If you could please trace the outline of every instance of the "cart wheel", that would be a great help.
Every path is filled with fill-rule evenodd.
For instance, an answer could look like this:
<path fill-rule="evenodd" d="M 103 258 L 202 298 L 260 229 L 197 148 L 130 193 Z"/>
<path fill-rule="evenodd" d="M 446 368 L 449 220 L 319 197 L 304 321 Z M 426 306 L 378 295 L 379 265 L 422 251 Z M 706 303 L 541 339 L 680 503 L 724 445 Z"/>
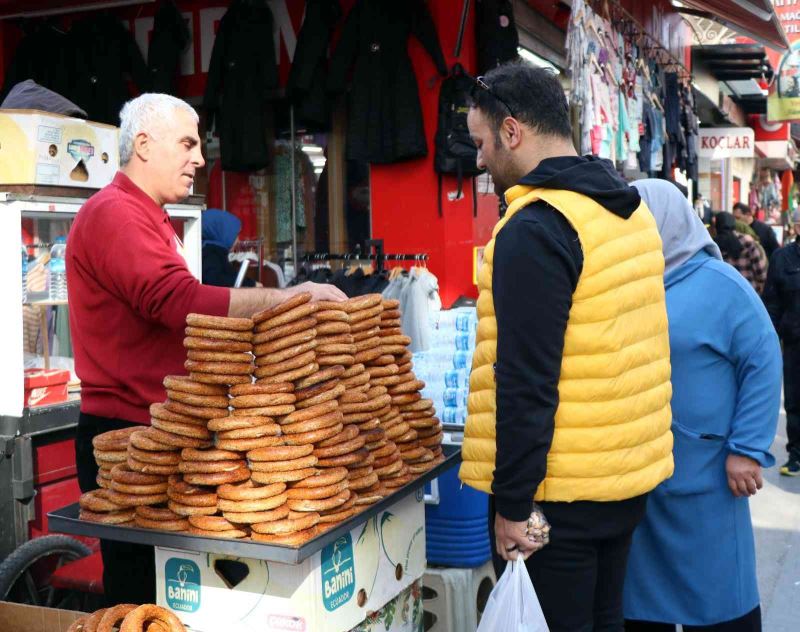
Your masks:
<path fill-rule="evenodd" d="M 91 550 L 84 544 L 72 538 L 61 535 L 48 535 L 31 540 L 20 546 L 0 564 L 0 600 L 47 607 L 57 607 L 62 604 L 56 601 L 58 591 L 50 585 L 50 577 L 53 572 L 67 562 L 76 560 L 91 554 Z"/>

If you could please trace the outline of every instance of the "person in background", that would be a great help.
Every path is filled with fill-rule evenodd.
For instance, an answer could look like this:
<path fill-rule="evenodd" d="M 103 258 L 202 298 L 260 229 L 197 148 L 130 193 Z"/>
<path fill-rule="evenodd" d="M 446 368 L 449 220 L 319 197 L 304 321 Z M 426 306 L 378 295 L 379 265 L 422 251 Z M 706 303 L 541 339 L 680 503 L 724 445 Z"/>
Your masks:
<path fill-rule="evenodd" d="M 657 220 L 666 264 L 664 277 L 671 353 L 674 474 L 650 493 L 645 519 L 634 532 L 625 585 L 625 632 L 675 632 L 675 624 L 682 624 L 684 632 L 758 632 L 761 625 L 754 542 L 748 499 L 762 487 L 761 469 L 775 464 L 769 449 L 774 439 L 780 403 L 781 358 L 778 340 L 761 300 L 745 280 L 721 260 L 720 252 L 684 197 L 674 186 L 664 180 L 643 180 L 634 183 Z"/>
<path fill-rule="evenodd" d="M 694 203 L 694 208 L 695 212 L 705 225 L 710 225 L 712 220 L 713 215 L 710 203 L 706 199 L 700 192 L 695 194 Z"/>
<path fill-rule="evenodd" d="M 774 253 L 768 274 L 763 299 L 774 326 L 783 344 L 784 376 L 784 404 L 786 415 L 786 423 L 788 460 L 780 469 L 780 474 L 788 476 L 800 476 L 800 211 L 795 210 L 791 218 L 796 236 L 794 241 L 779 249 Z"/>
<path fill-rule="evenodd" d="M 733 214 L 737 220 L 741 221 L 751 227 L 758 237 L 760 243 L 766 252 L 767 260 L 771 259 L 772 255 L 779 247 L 776 235 L 769 225 L 755 218 L 751 207 L 746 204 L 739 202 L 734 205 L 733 210 Z"/>
<path fill-rule="evenodd" d="M 477 149 L 477 166 L 489 170 L 498 193 L 504 192 L 509 209 L 495 227 L 479 273 L 478 327 L 459 477 L 464 483 L 491 494 L 489 521 L 496 573 L 502 573 L 503 561 L 524 557 L 551 632 L 623 629 L 622 590 L 632 532 L 644 515 L 648 493 L 672 473 L 668 327 L 662 277 L 664 262 L 655 221 L 636 190 L 622 180 L 609 160 L 578 156 L 573 146 L 567 99 L 557 77 L 548 70 L 521 63 L 496 68 L 475 83 L 467 123 Z M 550 524 L 549 538 L 536 536 L 543 515 Z"/>
<path fill-rule="evenodd" d="M 226 211 L 218 209 L 208 209 L 202 213 L 202 280 L 204 284 L 223 287 L 234 287 L 239 270 L 229 261 L 228 255 L 232 248 L 238 240 L 238 236 L 241 230 L 241 222 L 238 217 Z M 257 284 L 251 279 L 245 277 L 240 287 L 253 287 Z"/>
<path fill-rule="evenodd" d="M 309 292 L 315 300 L 345 300 L 345 296 L 334 286 L 303 284 L 286 291 L 259 288 L 233 289 L 203 285 L 191 274 L 182 255 L 183 247 L 163 206 L 186 199 L 197 170 L 204 165 L 198 128 L 198 115 L 190 105 L 174 97 L 161 94 L 143 94 L 122 107 L 119 139 L 120 169 L 111 183 L 92 196 L 80 209 L 67 236 L 66 265 L 70 323 L 76 372 L 82 383 L 81 406 L 75 441 L 77 478 L 82 493 L 97 488 L 98 467 L 93 454 L 92 438 L 106 431 L 150 423 L 149 405 L 165 399 L 164 376 L 185 374 L 183 340 L 187 314 L 194 312 L 214 316 L 248 317 L 282 302 L 297 292 Z M 109 605 L 121 603 L 155 603 L 154 557 L 152 547 L 101 539 L 101 550 L 104 561 L 104 592 Z"/>
<path fill-rule="evenodd" d="M 753 237 L 735 231 L 736 219 L 731 213 L 721 212 L 714 217 L 715 241 L 721 252 L 724 261 L 736 268 L 740 273 L 752 286 L 759 296 L 763 290 L 767 275 L 768 262 L 765 253 Z"/>

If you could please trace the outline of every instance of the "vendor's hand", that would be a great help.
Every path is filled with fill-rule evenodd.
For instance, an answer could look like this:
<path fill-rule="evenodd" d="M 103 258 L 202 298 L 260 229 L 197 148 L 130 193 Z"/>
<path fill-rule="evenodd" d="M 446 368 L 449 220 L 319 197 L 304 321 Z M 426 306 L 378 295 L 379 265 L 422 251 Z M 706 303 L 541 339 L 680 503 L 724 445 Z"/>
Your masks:
<path fill-rule="evenodd" d="M 497 513 L 495 517 L 495 544 L 497 552 L 501 558 L 507 561 L 516 559 L 518 554 L 522 555 L 523 559 L 527 559 L 533 553 L 543 548 L 544 543 L 535 541 L 534 537 L 526 535 L 526 530 L 528 526 L 528 521 L 515 522 L 506 519 Z"/>
<path fill-rule="evenodd" d="M 747 497 L 755 495 L 759 489 L 763 488 L 763 482 L 760 464 L 751 458 L 735 454 L 731 454 L 727 457 L 726 464 L 726 471 L 728 480 L 728 484 L 734 496 L 739 497 Z"/>
<path fill-rule="evenodd" d="M 305 282 L 291 288 L 286 288 L 287 295 L 290 296 L 304 292 L 309 292 L 312 296 L 312 301 L 342 301 L 347 300 L 347 296 L 343 292 L 333 285 L 329 284 L 321 284 L 310 282 Z"/>

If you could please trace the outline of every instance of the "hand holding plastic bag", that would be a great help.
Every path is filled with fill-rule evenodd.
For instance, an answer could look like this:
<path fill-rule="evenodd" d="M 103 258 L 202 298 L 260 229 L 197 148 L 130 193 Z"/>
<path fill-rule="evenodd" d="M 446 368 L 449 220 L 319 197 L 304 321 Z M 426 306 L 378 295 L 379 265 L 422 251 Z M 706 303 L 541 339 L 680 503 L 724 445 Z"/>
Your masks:
<path fill-rule="evenodd" d="M 505 570 L 490 595 L 479 625 L 477 632 L 550 632 L 522 557 L 518 556 L 516 560 L 508 563 Z"/>

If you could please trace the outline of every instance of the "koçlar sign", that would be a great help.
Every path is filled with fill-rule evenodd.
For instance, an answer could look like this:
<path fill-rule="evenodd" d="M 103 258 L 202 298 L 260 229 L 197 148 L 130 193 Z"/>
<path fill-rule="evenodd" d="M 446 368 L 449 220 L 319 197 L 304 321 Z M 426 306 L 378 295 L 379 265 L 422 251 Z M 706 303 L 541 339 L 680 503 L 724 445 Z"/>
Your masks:
<path fill-rule="evenodd" d="M 752 158 L 754 154 L 754 129 L 749 128 L 703 128 L 699 129 L 698 146 L 698 155 L 703 158 L 720 159 L 736 157 L 745 158 Z"/>

